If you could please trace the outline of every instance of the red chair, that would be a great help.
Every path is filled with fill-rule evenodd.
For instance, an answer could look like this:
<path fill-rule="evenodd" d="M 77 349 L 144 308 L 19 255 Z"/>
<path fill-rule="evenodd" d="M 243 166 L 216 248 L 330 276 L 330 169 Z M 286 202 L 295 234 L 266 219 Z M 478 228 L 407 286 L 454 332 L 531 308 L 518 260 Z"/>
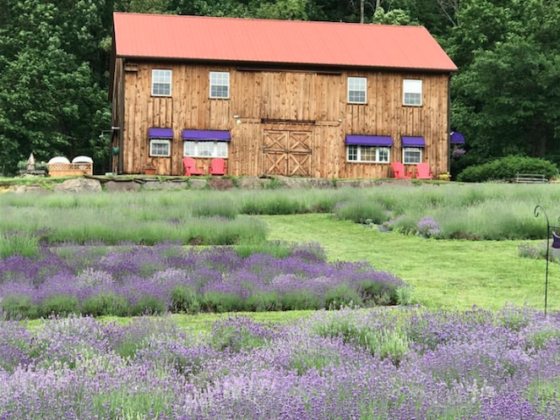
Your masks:
<path fill-rule="evenodd" d="M 419 163 L 417 166 L 416 175 L 416 179 L 426 180 L 430 180 L 434 177 L 433 176 L 429 167 L 428 163 Z"/>
<path fill-rule="evenodd" d="M 185 176 L 201 175 L 205 174 L 203 169 L 197 169 L 196 167 L 196 163 L 195 159 L 188 157 L 183 158 L 183 163 L 185 171 Z"/>
<path fill-rule="evenodd" d="M 225 160 L 223 159 L 212 159 L 211 161 L 210 174 L 213 175 L 217 175 L 221 176 L 225 175 Z"/>
<path fill-rule="evenodd" d="M 397 162 L 393 162 L 392 164 L 392 168 L 394 175 L 395 179 L 411 179 L 412 177 L 412 171 L 409 171 L 406 175 L 403 163 Z"/>

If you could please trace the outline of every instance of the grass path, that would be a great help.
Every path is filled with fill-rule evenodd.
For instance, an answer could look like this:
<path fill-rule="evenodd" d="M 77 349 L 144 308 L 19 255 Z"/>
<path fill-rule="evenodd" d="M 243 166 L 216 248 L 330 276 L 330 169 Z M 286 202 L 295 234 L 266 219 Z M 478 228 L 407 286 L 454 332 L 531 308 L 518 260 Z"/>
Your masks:
<path fill-rule="evenodd" d="M 544 276 L 545 262 L 517 257 L 517 245 L 523 241 L 460 241 L 428 240 L 417 237 L 381 232 L 347 221 L 332 220 L 330 215 L 310 214 L 293 216 L 261 216 L 270 226 L 269 239 L 302 242 L 318 242 L 324 247 L 330 260 L 366 260 L 379 269 L 392 272 L 414 287 L 414 296 L 421 304 L 435 308 L 455 308 L 464 309 L 477 305 L 487 309 L 499 309 L 509 302 L 521 305 L 526 304 L 542 309 L 544 298 Z M 560 309 L 560 267 L 551 263 L 549 298 L 550 308 Z"/>

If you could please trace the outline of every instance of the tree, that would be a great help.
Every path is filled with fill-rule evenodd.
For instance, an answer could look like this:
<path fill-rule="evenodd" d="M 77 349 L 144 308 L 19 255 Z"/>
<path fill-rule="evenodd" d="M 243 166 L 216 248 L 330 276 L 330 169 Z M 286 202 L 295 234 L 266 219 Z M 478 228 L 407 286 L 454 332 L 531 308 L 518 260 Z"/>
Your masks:
<path fill-rule="evenodd" d="M 74 54 L 65 51 L 71 40 L 64 32 L 64 25 L 57 24 L 59 10 L 52 4 L 44 4 L 37 0 L 25 2 L 9 2 L 7 10 L 10 21 L 5 23 L 0 30 L 0 86 L 7 87 L 0 90 L 0 166 L 14 171 L 18 161 L 26 157 L 32 152 L 40 159 L 47 159 L 58 154 L 72 155 L 88 151 L 97 140 L 101 129 L 111 122 L 105 89 L 98 84 L 89 63 L 79 61 Z M 88 40 L 89 36 L 80 37 L 75 35 L 77 39 Z"/>

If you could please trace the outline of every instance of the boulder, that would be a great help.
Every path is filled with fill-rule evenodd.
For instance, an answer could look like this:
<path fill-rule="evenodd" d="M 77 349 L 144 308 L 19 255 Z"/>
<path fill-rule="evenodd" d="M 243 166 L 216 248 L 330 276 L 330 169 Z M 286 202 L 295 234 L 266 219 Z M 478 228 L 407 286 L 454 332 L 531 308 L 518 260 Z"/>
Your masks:
<path fill-rule="evenodd" d="M 223 191 L 235 188 L 236 186 L 233 180 L 229 178 L 209 178 L 208 183 L 212 189 L 217 190 Z"/>
<path fill-rule="evenodd" d="M 34 193 L 43 193 L 47 192 L 47 191 L 39 186 L 13 186 L 8 190 L 17 194 Z"/>
<path fill-rule="evenodd" d="M 189 186 L 194 189 L 202 189 L 206 187 L 207 185 L 207 179 L 201 178 L 192 178 L 190 179 L 189 180 Z"/>
<path fill-rule="evenodd" d="M 101 184 L 98 180 L 85 178 L 77 178 L 73 179 L 67 180 L 55 186 L 54 189 L 55 192 L 68 193 L 87 193 L 100 192 L 102 191 Z"/>
<path fill-rule="evenodd" d="M 262 181 L 270 181 L 268 180 L 262 180 L 257 177 L 253 176 L 245 176 L 247 177 L 243 177 L 238 180 L 238 184 L 239 188 L 244 189 L 260 189 L 262 188 L 261 183 L 262 185 Z"/>
<path fill-rule="evenodd" d="M 334 185 L 331 179 L 315 178 L 308 178 L 290 177 L 280 176 L 277 178 L 279 183 L 282 187 L 293 189 L 302 188 L 320 188 L 325 189 L 334 188 Z"/>
<path fill-rule="evenodd" d="M 340 180 L 336 182 L 336 187 L 339 188 L 357 188 L 361 187 L 361 180 Z"/>
<path fill-rule="evenodd" d="M 141 187 L 139 183 L 132 181 L 110 181 L 104 184 L 106 191 L 111 192 L 134 192 L 138 191 Z"/>

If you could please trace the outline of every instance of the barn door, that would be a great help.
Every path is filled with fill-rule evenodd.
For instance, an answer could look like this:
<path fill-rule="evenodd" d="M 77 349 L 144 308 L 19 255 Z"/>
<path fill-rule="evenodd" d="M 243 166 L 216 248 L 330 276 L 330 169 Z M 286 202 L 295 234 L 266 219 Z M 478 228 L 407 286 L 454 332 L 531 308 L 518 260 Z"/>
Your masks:
<path fill-rule="evenodd" d="M 302 132 L 290 131 L 288 138 L 288 176 L 311 176 L 311 155 L 312 151 L 311 146 L 311 132 Z"/>
<path fill-rule="evenodd" d="M 311 176 L 311 153 L 312 155 L 311 143 L 312 133 L 307 131 L 291 131 L 265 130 L 264 134 L 263 149 L 264 157 L 263 161 L 264 165 L 263 172 L 267 175 L 300 176 Z"/>
<path fill-rule="evenodd" d="M 264 157 L 263 161 L 264 165 L 264 173 L 268 175 L 287 175 L 288 167 L 288 157 L 286 152 L 288 143 L 288 131 L 264 131 L 264 136 L 263 149 Z"/>

